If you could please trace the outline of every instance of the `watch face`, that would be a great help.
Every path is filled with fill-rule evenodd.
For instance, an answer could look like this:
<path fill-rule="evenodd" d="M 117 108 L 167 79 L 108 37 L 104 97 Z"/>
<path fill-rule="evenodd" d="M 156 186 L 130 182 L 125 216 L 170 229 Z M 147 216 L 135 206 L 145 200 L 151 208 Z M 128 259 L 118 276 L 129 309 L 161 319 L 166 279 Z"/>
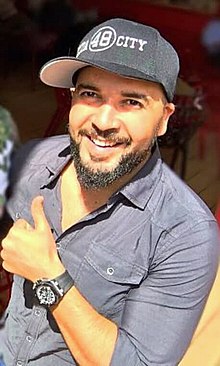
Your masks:
<path fill-rule="evenodd" d="M 41 285 L 36 288 L 36 294 L 39 301 L 41 305 L 50 305 L 48 306 L 55 304 L 57 300 L 57 296 L 55 292 L 53 291 L 49 285 Z"/>

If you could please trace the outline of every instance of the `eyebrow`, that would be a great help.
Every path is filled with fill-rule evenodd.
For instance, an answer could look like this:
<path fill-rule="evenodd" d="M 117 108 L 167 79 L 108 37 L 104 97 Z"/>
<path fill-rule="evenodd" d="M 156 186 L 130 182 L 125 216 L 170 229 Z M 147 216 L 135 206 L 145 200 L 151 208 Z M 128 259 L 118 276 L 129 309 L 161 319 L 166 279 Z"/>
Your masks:
<path fill-rule="evenodd" d="M 141 99 L 147 101 L 149 97 L 149 96 L 142 93 L 139 93 L 135 91 L 122 91 L 121 94 L 121 96 L 128 98 L 130 98 Z M 93 85 L 84 83 L 78 84 L 76 89 L 84 88 L 82 89 L 89 89 L 96 92 L 101 92 L 101 90 L 97 87 Z"/>
<path fill-rule="evenodd" d="M 80 83 L 82 84 L 78 84 L 76 87 L 76 89 L 81 89 L 81 88 L 85 89 L 89 89 L 97 92 L 100 92 L 100 89 L 97 87 L 93 85 L 84 83 Z"/>
<path fill-rule="evenodd" d="M 144 94 L 133 91 L 129 91 L 131 92 L 123 92 L 120 94 L 124 97 L 130 98 L 141 99 L 147 101 L 149 97 L 149 96 Z"/>

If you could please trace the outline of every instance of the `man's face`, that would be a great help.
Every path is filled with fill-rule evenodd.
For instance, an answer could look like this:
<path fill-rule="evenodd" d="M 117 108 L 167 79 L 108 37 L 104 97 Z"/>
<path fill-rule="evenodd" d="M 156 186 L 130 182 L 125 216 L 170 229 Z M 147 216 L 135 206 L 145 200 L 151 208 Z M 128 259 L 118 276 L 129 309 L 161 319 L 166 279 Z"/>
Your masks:
<path fill-rule="evenodd" d="M 87 188 L 102 188 L 107 186 L 142 165 L 149 158 L 149 152 L 155 137 L 165 133 L 168 119 L 174 110 L 174 105 L 166 102 L 161 87 L 155 83 L 125 78 L 93 67 L 86 67 L 80 71 L 73 96 L 69 122 L 69 132 L 73 157 L 79 180 Z"/>

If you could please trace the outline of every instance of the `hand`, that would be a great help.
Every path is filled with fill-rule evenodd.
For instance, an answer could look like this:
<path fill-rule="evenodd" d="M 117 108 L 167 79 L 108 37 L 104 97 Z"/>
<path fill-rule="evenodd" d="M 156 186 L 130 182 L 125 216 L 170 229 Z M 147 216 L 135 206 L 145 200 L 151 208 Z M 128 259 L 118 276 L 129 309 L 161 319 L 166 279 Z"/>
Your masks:
<path fill-rule="evenodd" d="M 1 256 L 3 260 L 3 268 L 8 271 L 14 273 L 34 282 L 40 278 L 54 278 L 64 272 L 65 268 L 60 260 L 57 252 L 56 245 L 43 209 L 43 196 L 38 196 L 33 199 L 31 206 L 31 211 L 34 223 L 33 228 L 25 219 L 20 219 L 15 222 L 5 239 L 2 242 L 2 247 Z"/>

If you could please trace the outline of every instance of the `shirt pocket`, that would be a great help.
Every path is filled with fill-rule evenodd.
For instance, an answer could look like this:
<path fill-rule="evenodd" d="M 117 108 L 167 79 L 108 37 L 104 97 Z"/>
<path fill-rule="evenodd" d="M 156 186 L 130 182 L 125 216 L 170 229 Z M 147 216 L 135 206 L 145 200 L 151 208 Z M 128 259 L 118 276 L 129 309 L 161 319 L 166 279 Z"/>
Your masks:
<path fill-rule="evenodd" d="M 92 243 L 84 258 L 83 262 L 76 280 L 76 285 L 81 292 L 96 309 L 100 313 L 111 318 L 116 313 L 122 310 L 124 304 L 128 293 L 131 289 L 139 286 L 146 272 L 145 270 L 134 263 L 130 262 L 119 254 L 113 252 L 104 246 L 97 243 Z"/>

